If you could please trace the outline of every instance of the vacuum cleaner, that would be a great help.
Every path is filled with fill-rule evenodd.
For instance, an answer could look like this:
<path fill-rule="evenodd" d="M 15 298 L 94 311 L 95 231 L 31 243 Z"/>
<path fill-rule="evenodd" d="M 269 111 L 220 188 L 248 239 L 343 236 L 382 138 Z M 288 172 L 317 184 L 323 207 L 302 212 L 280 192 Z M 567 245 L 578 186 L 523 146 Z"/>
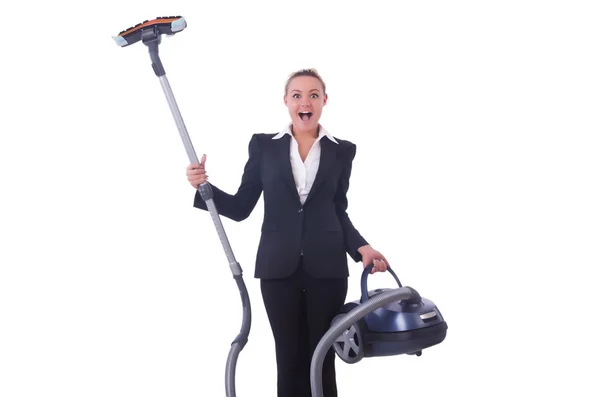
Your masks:
<path fill-rule="evenodd" d="M 423 297 L 413 288 L 407 287 L 411 292 L 410 298 L 389 303 L 367 314 L 361 319 L 351 325 L 336 339 L 333 346 L 337 355 L 346 363 L 355 364 L 365 357 L 378 357 L 404 354 L 420 356 L 423 349 L 436 345 L 442 342 L 446 338 L 447 325 L 437 306 L 431 301 Z M 336 325 L 353 309 L 379 294 L 391 289 L 383 288 L 367 291 L 367 279 L 373 265 L 367 265 L 364 270 L 361 279 L 361 299 L 346 304 L 332 322 L 332 326 Z M 391 274 L 401 289 L 402 284 L 393 270 L 388 266 L 387 272 Z"/>
<path fill-rule="evenodd" d="M 314 351 L 310 371 L 312 397 L 323 397 L 322 384 L 322 367 L 325 356 L 333 348 L 337 356 L 346 363 L 355 364 L 367 357 L 380 357 L 406 354 L 410 355 L 421 356 L 424 349 L 440 344 L 446 337 L 448 326 L 440 311 L 432 301 L 421 296 L 418 291 L 411 287 L 403 287 L 395 272 L 388 265 L 387 270 L 395 279 L 399 288 L 379 288 L 372 290 L 367 290 L 367 279 L 374 265 L 369 263 L 364 269 L 361 278 L 361 294 L 360 299 L 346 303 L 332 321 L 329 329 L 322 338 Z"/>
<path fill-rule="evenodd" d="M 310 374 L 312 397 L 323 397 L 322 380 L 322 367 L 325 356 L 332 347 L 340 358 L 347 363 L 357 363 L 361 358 L 405 354 L 421 355 L 422 350 L 444 341 L 447 326 L 441 314 L 433 302 L 421 297 L 417 291 L 409 287 L 403 287 L 394 272 L 389 268 L 400 288 L 367 291 L 366 279 L 374 265 L 365 266 L 361 280 L 361 300 L 347 303 L 333 320 L 331 326 L 315 349 L 311 363 Z M 191 164 L 199 162 L 165 72 L 158 50 L 163 35 L 171 36 L 184 30 L 188 26 L 183 16 L 165 16 L 145 21 L 122 31 L 113 38 L 118 46 L 127 47 L 140 41 L 148 47 L 152 67 L 161 84 Z M 198 191 L 205 202 L 216 229 L 241 297 L 242 307 L 242 323 L 240 331 L 231 344 L 225 368 L 225 388 L 227 397 L 236 397 L 235 376 L 238 357 L 247 343 L 251 325 L 251 306 L 241 267 L 234 255 L 214 202 L 211 186 L 206 182 L 198 186 Z"/>

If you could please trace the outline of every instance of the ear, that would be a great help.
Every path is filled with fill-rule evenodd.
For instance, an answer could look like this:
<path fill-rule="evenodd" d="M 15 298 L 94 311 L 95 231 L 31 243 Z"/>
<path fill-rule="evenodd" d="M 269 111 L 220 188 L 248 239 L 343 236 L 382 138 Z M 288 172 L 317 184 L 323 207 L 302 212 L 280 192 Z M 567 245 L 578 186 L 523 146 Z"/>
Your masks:
<path fill-rule="evenodd" d="M 284 103 L 287 107 L 287 95 L 284 95 L 283 97 Z"/>
<path fill-rule="evenodd" d="M 328 95 L 326 94 L 325 93 L 323 105 L 325 106 L 327 103 L 328 99 Z"/>

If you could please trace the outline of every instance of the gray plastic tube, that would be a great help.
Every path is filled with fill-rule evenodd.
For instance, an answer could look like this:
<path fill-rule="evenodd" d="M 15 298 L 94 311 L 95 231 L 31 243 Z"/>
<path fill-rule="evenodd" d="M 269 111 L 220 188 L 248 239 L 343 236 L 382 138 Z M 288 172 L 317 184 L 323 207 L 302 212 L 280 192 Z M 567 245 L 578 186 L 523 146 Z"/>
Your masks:
<path fill-rule="evenodd" d="M 328 330 L 322 338 L 314 351 L 310 371 L 310 377 L 312 397 L 324 397 L 322 383 L 322 371 L 324 358 L 336 339 L 351 325 L 361 319 L 369 313 L 394 301 L 409 299 L 413 291 L 405 286 L 401 288 L 395 289 L 383 292 L 372 297 L 365 303 L 359 305 L 346 314 L 342 319 Z"/>

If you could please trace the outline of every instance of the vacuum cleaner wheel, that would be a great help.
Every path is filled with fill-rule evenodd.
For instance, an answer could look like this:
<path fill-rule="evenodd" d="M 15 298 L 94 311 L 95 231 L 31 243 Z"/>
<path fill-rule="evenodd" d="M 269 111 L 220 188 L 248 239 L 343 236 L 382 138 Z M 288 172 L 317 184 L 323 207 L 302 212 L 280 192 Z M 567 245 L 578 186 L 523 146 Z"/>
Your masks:
<path fill-rule="evenodd" d="M 333 347 L 337 355 L 345 362 L 351 364 L 359 362 L 364 356 L 364 346 L 363 348 L 364 333 L 359 323 L 354 323 L 339 336 L 334 342 Z M 341 320 L 345 315 L 345 313 L 336 316 L 332 321 L 332 326 Z"/>

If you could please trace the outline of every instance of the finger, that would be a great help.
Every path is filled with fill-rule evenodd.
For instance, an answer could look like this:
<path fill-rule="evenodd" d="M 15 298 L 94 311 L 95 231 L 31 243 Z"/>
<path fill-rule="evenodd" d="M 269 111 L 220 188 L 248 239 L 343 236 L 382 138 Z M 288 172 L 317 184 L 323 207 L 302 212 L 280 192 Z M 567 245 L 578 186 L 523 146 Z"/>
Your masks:
<path fill-rule="evenodd" d="M 201 164 L 199 163 L 193 163 L 189 164 L 186 168 L 186 170 L 190 171 L 196 169 L 198 169 L 199 168 Z"/>
<path fill-rule="evenodd" d="M 207 177 L 193 177 L 195 178 L 190 178 L 188 179 L 190 183 L 203 183 L 209 178 Z"/>
<path fill-rule="evenodd" d="M 194 178 L 203 177 L 205 174 L 206 176 L 206 170 L 203 170 L 199 169 L 197 170 L 189 171 L 185 174 L 190 178 Z"/>
<path fill-rule="evenodd" d="M 203 154 L 203 155 L 200 162 L 201 167 L 204 168 L 205 166 L 206 158 L 206 154 Z"/>
<path fill-rule="evenodd" d="M 383 257 L 380 261 L 382 267 L 382 271 L 386 271 L 388 266 L 388 263 L 386 259 L 384 258 Z"/>
<path fill-rule="evenodd" d="M 199 169 L 194 169 L 196 170 L 190 170 L 186 171 L 186 175 L 188 178 L 197 177 L 201 177 L 207 171 Z"/>
<path fill-rule="evenodd" d="M 377 261 L 381 269 L 381 271 L 385 271 L 388 265 L 389 265 L 386 259 L 382 255 L 382 257 L 377 258 Z"/>

